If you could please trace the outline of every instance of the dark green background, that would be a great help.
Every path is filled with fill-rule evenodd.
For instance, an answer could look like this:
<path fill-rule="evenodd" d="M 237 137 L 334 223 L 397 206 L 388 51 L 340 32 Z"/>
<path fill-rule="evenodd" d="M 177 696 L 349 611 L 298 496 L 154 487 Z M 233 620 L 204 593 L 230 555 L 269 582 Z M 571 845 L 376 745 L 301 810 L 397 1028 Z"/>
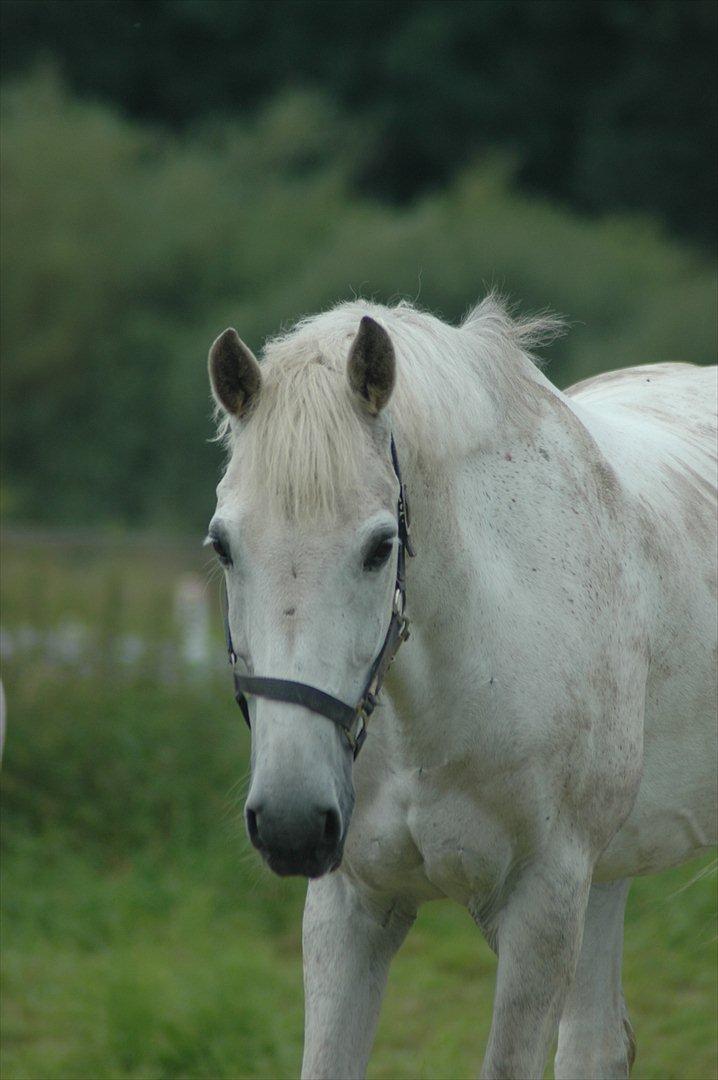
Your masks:
<path fill-rule="evenodd" d="M 601 369 L 654 360 L 714 361 L 715 351 L 716 4 L 684 0 L 357 2 L 70 0 L 7 0 L 3 5 L 3 503 L 5 518 L 31 522 L 201 529 L 211 507 L 220 454 L 212 444 L 204 361 L 210 340 L 232 323 L 256 350 L 279 325 L 357 293 L 388 301 L 405 295 L 453 320 L 493 284 L 527 309 L 556 309 L 572 323 L 572 333 L 551 351 L 549 372 L 560 385 Z"/>
<path fill-rule="evenodd" d="M 366 120 L 376 139 L 357 169 L 359 187 L 379 197 L 405 201 L 445 183 L 476 154 L 497 146 L 515 153 L 517 180 L 527 189 L 563 199 L 586 210 L 634 208 L 654 212 L 675 231 L 707 245 L 715 236 L 717 213 L 713 176 L 716 160 L 716 33 L 718 6 L 702 0 L 454 0 L 439 3 L 423 0 L 180 0 L 10 0 L 4 4 L 5 70 L 21 70 L 39 55 L 56 55 L 71 86 L 83 95 L 110 101 L 131 117 L 182 127 L 199 120 L 255 110 L 278 92 L 297 87 L 321 89 L 350 117 Z"/>

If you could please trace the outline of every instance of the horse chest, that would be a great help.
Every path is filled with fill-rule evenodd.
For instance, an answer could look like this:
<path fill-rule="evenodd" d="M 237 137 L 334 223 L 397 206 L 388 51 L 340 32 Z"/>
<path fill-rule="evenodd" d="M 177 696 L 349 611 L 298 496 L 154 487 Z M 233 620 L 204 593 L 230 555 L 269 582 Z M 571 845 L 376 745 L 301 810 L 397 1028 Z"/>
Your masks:
<path fill-rule="evenodd" d="M 448 794 L 429 783 L 418 790 L 408 809 L 406 820 L 408 831 L 421 854 L 424 872 L 427 878 L 442 894 L 464 905 L 479 901 L 482 905 L 499 890 L 507 868 L 513 861 L 515 846 L 507 829 L 477 798 L 460 790 Z"/>
<path fill-rule="evenodd" d="M 417 902 L 447 896 L 466 907 L 477 902 L 483 905 L 496 895 L 514 859 L 515 845 L 507 829 L 476 798 L 465 792 L 444 790 L 443 785 L 417 773 L 385 785 L 363 804 L 360 800 L 347 844 L 345 867 L 356 880 L 373 891 L 389 896 L 403 895 Z"/>

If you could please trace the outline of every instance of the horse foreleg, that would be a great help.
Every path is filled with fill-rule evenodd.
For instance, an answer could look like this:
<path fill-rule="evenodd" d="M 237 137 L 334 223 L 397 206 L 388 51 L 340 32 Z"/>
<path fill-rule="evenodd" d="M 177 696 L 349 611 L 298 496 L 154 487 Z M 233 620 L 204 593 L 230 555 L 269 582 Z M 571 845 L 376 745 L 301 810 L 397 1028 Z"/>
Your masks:
<path fill-rule="evenodd" d="M 624 1001 L 621 984 L 624 910 L 631 880 L 622 880 L 608 884 L 594 884 L 591 888 L 585 922 L 583 942 L 577 970 L 566 1000 L 560 1024 L 558 1048 L 555 1064 L 555 1077 L 573 1080 L 600 1078 L 628 1078 L 635 1054 L 635 1043 Z"/>
<path fill-rule="evenodd" d="M 390 963 L 413 920 L 392 908 L 381 917 L 374 918 L 362 905 L 355 889 L 343 874 L 332 874 L 309 883 L 304 913 L 303 936 L 305 999 L 305 1040 L 302 1077 L 317 1080 L 321 1078 L 363 1078 L 372 1045 Z"/>
<path fill-rule="evenodd" d="M 564 851 L 525 870 L 496 919 L 495 928 L 498 963 L 492 1025 L 482 1072 L 483 1078 L 520 1078 L 530 1080 L 542 1077 L 550 1046 L 555 1037 L 563 1005 L 579 956 L 584 915 L 590 884 L 590 868 L 581 854 Z"/>

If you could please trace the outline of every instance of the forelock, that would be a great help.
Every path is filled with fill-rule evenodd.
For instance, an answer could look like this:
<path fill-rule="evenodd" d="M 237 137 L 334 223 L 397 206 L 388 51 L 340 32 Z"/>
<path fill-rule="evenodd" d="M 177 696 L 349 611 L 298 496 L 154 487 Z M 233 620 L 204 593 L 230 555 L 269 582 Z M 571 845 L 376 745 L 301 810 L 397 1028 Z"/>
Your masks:
<path fill-rule="evenodd" d="M 293 357 L 267 357 L 262 365 L 262 388 L 256 407 L 236 441 L 236 450 L 249 481 L 254 486 L 268 510 L 274 509 L 291 520 L 326 518 L 338 513 L 345 501 L 355 501 L 362 484 L 362 474 L 367 472 L 369 456 L 375 451 L 369 428 L 352 399 L 344 373 L 329 365 L 320 353 L 307 357 L 300 348 Z"/>

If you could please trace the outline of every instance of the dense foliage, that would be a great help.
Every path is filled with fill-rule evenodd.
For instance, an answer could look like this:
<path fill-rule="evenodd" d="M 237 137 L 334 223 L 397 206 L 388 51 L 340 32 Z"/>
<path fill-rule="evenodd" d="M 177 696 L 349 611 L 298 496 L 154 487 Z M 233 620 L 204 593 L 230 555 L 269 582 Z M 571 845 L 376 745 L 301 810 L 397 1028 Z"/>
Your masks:
<path fill-rule="evenodd" d="M 710 362 L 715 354 L 714 280 L 709 268 L 693 252 L 665 239 L 647 220 L 607 219 L 597 224 L 516 193 L 502 161 L 473 165 L 444 190 L 400 210 L 352 195 L 349 180 L 357 136 L 324 99 L 306 93 L 275 100 L 253 123 L 222 122 L 180 137 L 121 117 L 110 109 L 71 97 L 51 71 L 41 71 L 3 94 L 4 186 L 2 252 L 4 451 L 6 511 L 16 517 L 54 522 L 172 523 L 199 529 L 210 511 L 220 452 L 207 442 L 212 433 L 204 360 L 210 340 L 227 324 L 236 325 L 255 350 L 280 324 L 358 292 L 385 300 L 405 295 L 454 319 L 491 284 L 497 285 L 527 308 L 554 307 L 575 324 L 567 340 L 554 350 L 551 375 L 563 384 L 593 371 L 633 362 L 676 359 Z"/>
<path fill-rule="evenodd" d="M 19 73 L 39 57 L 55 56 L 71 86 L 83 94 L 109 100 L 133 117 L 180 126 L 199 119 L 240 116 L 244 121 L 279 92 L 300 89 L 322 90 L 353 121 L 360 120 L 373 137 L 369 148 L 357 154 L 353 180 L 371 194 L 402 200 L 437 188 L 486 150 L 511 152 L 521 186 L 591 210 L 637 209 L 655 214 L 673 229 L 704 244 L 714 243 L 718 221 L 715 194 L 718 6 L 710 0 L 348 0 L 231 0 L 4 0 L 4 68 Z"/>

